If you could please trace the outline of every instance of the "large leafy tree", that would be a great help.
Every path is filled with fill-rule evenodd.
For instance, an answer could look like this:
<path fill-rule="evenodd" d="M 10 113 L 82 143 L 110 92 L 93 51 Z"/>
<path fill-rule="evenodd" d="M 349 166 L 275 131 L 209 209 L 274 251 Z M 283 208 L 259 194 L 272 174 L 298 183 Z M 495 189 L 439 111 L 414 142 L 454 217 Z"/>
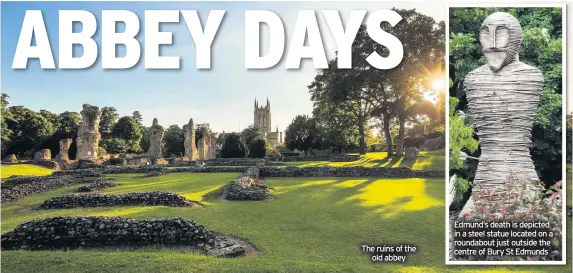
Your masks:
<path fill-rule="evenodd" d="M 221 154 L 222 158 L 242 158 L 246 157 L 247 153 L 247 148 L 245 144 L 242 140 L 240 135 L 236 133 L 230 133 L 225 136 L 225 141 L 223 145 L 221 150 Z"/>
<path fill-rule="evenodd" d="M 392 117 L 397 117 L 400 124 L 397 153 L 401 155 L 402 140 L 404 136 L 406 120 L 418 114 L 416 104 L 421 98 L 421 92 L 420 87 L 431 78 L 435 78 L 441 72 L 443 64 L 444 22 L 438 23 L 431 17 L 421 14 L 413 10 L 393 9 L 405 19 L 393 27 L 383 23 L 381 28 L 397 37 L 404 45 L 404 58 L 398 66 L 390 70 L 381 70 L 370 66 L 366 59 L 374 51 L 383 56 L 388 55 L 388 49 L 372 40 L 367 33 L 365 27 L 361 27 L 352 46 L 352 57 L 353 69 L 337 69 L 337 57 L 329 63 L 329 68 L 319 72 L 309 87 L 311 98 L 314 102 L 326 101 L 335 103 L 345 111 L 353 114 L 360 137 L 360 153 L 365 153 L 366 146 L 365 136 L 367 132 L 366 127 L 367 122 L 370 117 L 381 117 L 389 153 L 392 154 L 392 142 L 390 131 L 390 124 Z"/>
<path fill-rule="evenodd" d="M 140 145 L 140 141 L 143 135 L 142 131 L 139 125 L 133 117 L 125 116 L 120 118 L 117 123 L 113 126 L 112 133 L 112 137 L 123 139 L 127 143 L 129 152 L 140 152 L 141 150 Z"/>
<path fill-rule="evenodd" d="M 463 81 L 467 73 L 482 65 L 486 62 L 481 51 L 481 46 L 478 41 L 479 29 L 483 20 L 490 14 L 497 11 L 509 12 L 519 20 L 523 31 L 523 39 L 519 60 L 539 68 L 543 73 L 545 81 L 532 133 L 533 146 L 530 150 L 536 168 L 541 174 L 541 178 L 550 185 L 551 183 L 561 179 L 561 152 L 562 142 L 561 137 L 562 127 L 561 123 L 562 107 L 561 103 L 562 85 L 562 39 L 562 10 L 558 8 L 456 8 L 450 10 L 450 59 L 449 76 L 452 84 L 449 92 L 451 96 L 459 99 L 459 103 L 454 110 L 467 112 L 467 102 L 463 88 Z M 466 161 L 467 178 L 472 178 L 475 171 L 475 164 Z M 479 149 L 470 155 L 479 156 Z M 450 128 L 450 134 L 458 133 Z M 471 124 L 471 115 L 467 121 Z"/>
<path fill-rule="evenodd" d="M 114 107 L 103 107 L 101 110 L 102 114 L 99 125 L 99 131 L 102 135 L 103 138 L 107 137 L 112 132 L 113 128 L 119 117 L 119 115 Z"/>
<path fill-rule="evenodd" d="M 6 151 L 10 144 L 13 133 L 12 129 L 8 125 L 8 121 L 13 121 L 13 117 L 12 113 L 8 108 L 9 103 L 8 100 L 9 96 L 2 92 L 0 103 L 0 117 L 1 147 L 2 155 L 4 156 Z"/>
<path fill-rule="evenodd" d="M 292 150 L 296 149 L 300 151 L 304 151 L 306 156 L 309 148 L 321 148 L 321 142 L 320 130 L 315 120 L 305 115 L 297 115 L 293 120 L 287 127 L 285 134 L 285 145 L 288 149 Z"/>
<path fill-rule="evenodd" d="M 164 146 L 164 152 L 167 156 L 171 154 L 184 155 L 184 133 L 182 129 L 177 125 L 170 125 L 165 132 L 163 140 Z"/>
<path fill-rule="evenodd" d="M 261 139 L 265 137 L 264 136 L 261 129 L 256 126 L 251 124 L 241 132 L 241 137 L 244 143 L 250 148 L 252 143 L 257 139 Z"/>
<path fill-rule="evenodd" d="M 57 116 L 56 120 L 57 120 L 58 131 L 66 132 L 67 133 L 71 134 L 78 129 L 79 124 L 81 120 L 81 116 L 79 113 L 66 111 L 66 112 L 61 113 Z"/>

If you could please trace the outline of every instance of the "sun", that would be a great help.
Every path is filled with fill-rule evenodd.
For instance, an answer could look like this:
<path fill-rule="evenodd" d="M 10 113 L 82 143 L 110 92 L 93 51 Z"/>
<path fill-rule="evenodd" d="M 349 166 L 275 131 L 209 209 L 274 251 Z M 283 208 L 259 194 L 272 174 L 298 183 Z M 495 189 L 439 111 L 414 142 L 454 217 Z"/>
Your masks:
<path fill-rule="evenodd" d="M 432 90 L 438 91 L 444 89 L 445 85 L 445 82 L 443 78 L 434 78 L 436 79 L 432 80 L 431 85 Z"/>

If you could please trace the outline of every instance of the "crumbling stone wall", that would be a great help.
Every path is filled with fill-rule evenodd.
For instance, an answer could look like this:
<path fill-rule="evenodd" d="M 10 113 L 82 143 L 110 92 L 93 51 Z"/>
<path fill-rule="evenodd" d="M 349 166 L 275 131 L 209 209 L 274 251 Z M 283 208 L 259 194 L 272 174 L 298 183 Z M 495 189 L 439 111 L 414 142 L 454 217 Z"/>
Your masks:
<path fill-rule="evenodd" d="M 49 176 L 37 177 L 26 177 L 9 179 L 0 184 L 1 202 L 14 201 L 23 198 L 23 197 L 57 189 L 63 187 L 76 184 L 92 183 L 105 180 L 101 172 L 97 172 L 93 170 L 81 170 L 84 172 L 72 172 L 68 171 L 62 172 L 56 172 Z"/>
<path fill-rule="evenodd" d="M 231 257 L 245 255 L 245 246 L 236 243 L 232 240 L 207 230 L 201 225 L 189 219 L 177 218 L 149 220 L 109 217 L 92 216 L 90 217 L 57 217 L 35 220 L 21 224 L 12 231 L 1 235 L 1 247 L 3 251 L 23 249 L 30 250 L 62 250 L 95 247 L 129 246 L 134 247 L 154 245 L 177 246 L 188 246 L 204 251 L 204 253 L 221 257 Z"/>
<path fill-rule="evenodd" d="M 98 181 L 85 185 L 79 187 L 78 192 L 90 192 L 100 190 L 105 188 L 116 187 L 118 184 L 115 183 L 110 181 Z"/>
<path fill-rule="evenodd" d="M 150 129 L 150 145 L 147 155 L 152 159 L 157 159 L 162 158 L 162 141 L 164 134 L 165 131 L 163 127 L 158 124 L 158 120 L 154 117 L 153 124 Z"/>
<path fill-rule="evenodd" d="M 86 160 L 95 161 L 97 158 L 99 146 L 98 146 L 101 136 L 99 132 L 99 124 L 102 113 L 98 107 L 89 105 L 90 104 L 84 104 L 81 112 L 82 120 L 78 130 L 78 135 L 76 140 L 77 144 L 77 149 L 76 160 Z"/>
<path fill-rule="evenodd" d="M 183 126 L 184 138 L 184 147 L 185 153 L 184 157 L 186 160 L 193 161 L 198 160 L 199 158 L 196 145 L 195 142 L 195 128 L 193 119 L 190 119 L 188 124 Z"/>
<path fill-rule="evenodd" d="M 270 192 L 270 188 L 266 185 L 259 178 L 259 169 L 255 167 L 251 167 L 244 172 L 235 180 L 231 181 L 228 185 L 224 194 L 224 198 L 228 200 L 241 201 L 259 201 L 267 199 L 270 197 L 269 190 Z"/>
<path fill-rule="evenodd" d="M 194 207 L 199 205 L 197 202 L 191 201 L 180 195 L 175 193 L 165 192 L 134 192 L 136 193 L 131 193 L 112 195 L 98 193 L 88 194 L 68 194 L 54 197 L 45 201 L 40 207 L 46 209 L 74 208 L 79 207 L 92 207 L 133 205 L 156 206 L 171 206 Z"/>

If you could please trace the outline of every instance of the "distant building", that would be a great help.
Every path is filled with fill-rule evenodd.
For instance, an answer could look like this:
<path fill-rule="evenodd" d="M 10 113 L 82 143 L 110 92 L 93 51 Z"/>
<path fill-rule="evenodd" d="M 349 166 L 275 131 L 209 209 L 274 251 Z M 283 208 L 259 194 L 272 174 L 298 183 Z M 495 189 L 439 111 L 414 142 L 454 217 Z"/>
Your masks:
<path fill-rule="evenodd" d="M 282 132 L 279 132 L 277 125 L 276 130 L 275 132 L 271 132 L 271 109 L 269 100 L 267 99 L 266 105 L 259 107 L 258 101 L 255 98 L 254 109 L 254 123 L 253 121 L 254 126 L 260 129 L 262 134 L 264 135 L 271 146 L 275 147 L 283 142 L 282 137 Z"/>

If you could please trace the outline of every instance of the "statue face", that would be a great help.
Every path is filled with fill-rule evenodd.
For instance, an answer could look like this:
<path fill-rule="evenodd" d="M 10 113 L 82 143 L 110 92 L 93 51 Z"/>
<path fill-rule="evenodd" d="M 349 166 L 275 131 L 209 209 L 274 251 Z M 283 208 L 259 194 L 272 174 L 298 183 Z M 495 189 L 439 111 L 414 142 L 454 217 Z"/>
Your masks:
<path fill-rule="evenodd" d="M 518 59 L 519 50 L 522 38 L 522 32 L 521 27 L 517 19 L 508 13 L 497 12 L 488 16 L 484 21 L 480 30 L 479 37 L 483 52 L 492 71 L 498 71 L 508 64 L 509 64 Z"/>

